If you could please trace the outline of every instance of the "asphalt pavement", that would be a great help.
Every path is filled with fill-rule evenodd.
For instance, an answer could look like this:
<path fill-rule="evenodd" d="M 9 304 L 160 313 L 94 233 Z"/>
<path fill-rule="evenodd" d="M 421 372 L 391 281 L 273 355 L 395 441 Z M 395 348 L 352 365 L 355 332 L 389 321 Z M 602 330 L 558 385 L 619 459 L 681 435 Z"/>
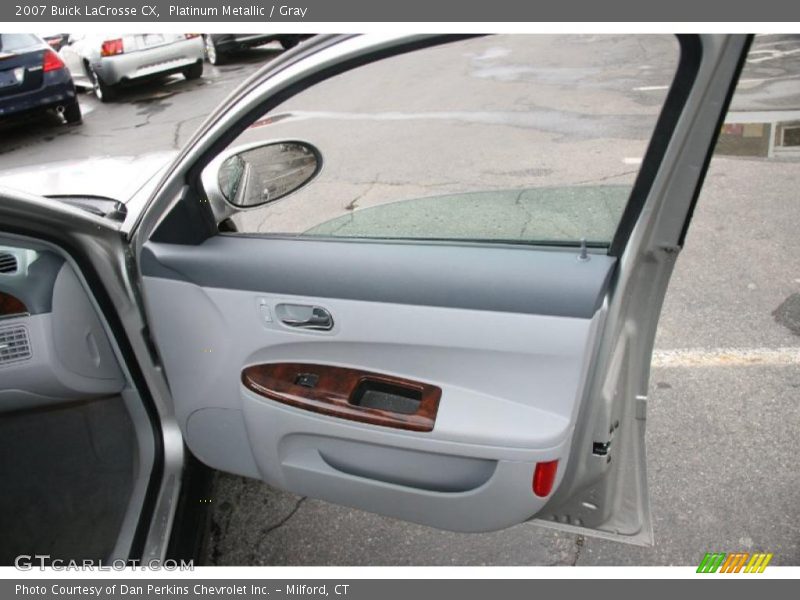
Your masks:
<path fill-rule="evenodd" d="M 79 98 L 85 122 L 77 126 L 60 126 L 58 117 L 22 119 L 0 123 L 0 170 L 67 160 L 101 157 L 136 156 L 153 152 L 180 149 L 194 131 L 237 85 L 266 62 L 280 55 L 282 49 L 275 43 L 235 55 L 228 64 L 215 67 L 205 63 L 204 78 L 190 81 L 178 75 L 125 89 L 118 102 L 102 104 L 89 94 L 81 94 Z"/>
<path fill-rule="evenodd" d="M 800 160 L 795 153 L 768 156 L 715 156 L 666 300 L 657 338 L 648 412 L 648 463 L 656 545 L 646 548 L 558 533 L 529 523 L 489 534 L 460 534 L 444 532 L 281 492 L 256 481 L 219 474 L 212 497 L 212 519 L 205 559 L 209 564 L 382 565 L 677 565 L 697 564 L 706 551 L 762 551 L 774 553 L 773 564 L 800 564 L 800 470 L 796 464 L 800 451 L 800 260 Z M 281 52 L 275 45 L 240 54 L 227 66 L 206 68 L 204 79 L 188 82 L 179 77 L 129 90 L 118 102 L 104 106 L 87 94 L 80 97 L 86 120 L 79 127 L 60 126 L 55 119 L 0 124 L 0 170 L 86 157 L 127 156 L 179 148 L 208 114 L 246 76 Z M 737 111 L 800 110 L 800 40 L 795 36 L 764 36 L 757 38 L 732 107 Z M 658 85 L 646 82 L 639 94 L 659 93 Z"/>

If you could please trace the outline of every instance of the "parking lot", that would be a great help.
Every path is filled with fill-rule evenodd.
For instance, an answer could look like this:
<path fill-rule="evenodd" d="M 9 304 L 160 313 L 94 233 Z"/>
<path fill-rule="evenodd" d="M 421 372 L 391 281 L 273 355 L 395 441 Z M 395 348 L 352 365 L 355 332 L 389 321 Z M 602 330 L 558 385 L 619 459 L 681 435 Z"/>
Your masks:
<path fill-rule="evenodd" d="M 239 54 L 228 64 L 215 67 L 205 63 L 204 78 L 189 82 L 179 75 L 126 89 L 118 102 L 102 104 L 90 94 L 82 94 L 80 100 L 84 117 L 83 124 L 73 127 L 59 127 L 58 118 L 16 120 L 0 125 L 0 168 L 7 169 L 22 166 L 38 165 L 42 163 L 102 156 L 135 156 L 153 152 L 179 149 L 197 127 L 237 84 L 263 64 L 279 55 L 282 50 L 276 42 Z"/>
<path fill-rule="evenodd" d="M 648 549 L 554 532 L 531 523 L 488 534 L 456 534 L 409 524 L 278 491 L 256 481 L 219 474 L 211 499 L 212 511 L 205 561 L 210 564 L 373 565 L 696 565 L 706 551 L 761 551 L 774 553 L 773 564 L 800 564 L 800 473 L 796 461 L 800 453 L 800 225 L 800 155 L 789 145 L 768 148 L 765 154 L 738 151 L 736 135 L 747 136 L 771 114 L 782 113 L 782 123 L 800 121 L 800 39 L 796 36 L 759 36 L 736 94 L 724 139 L 733 148 L 715 156 L 668 294 L 656 342 L 648 416 L 648 465 L 656 544 Z M 0 124 L 0 172 L 92 157 L 125 157 L 179 149 L 205 117 L 243 79 L 282 52 L 273 44 L 239 54 L 225 66 L 206 66 L 203 79 L 188 82 L 179 76 L 130 89 L 116 103 L 102 104 L 89 94 L 80 96 L 85 122 L 76 126 L 61 126 L 56 118 Z M 636 94 L 663 93 L 657 86 L 643 85 Z M 610 96 L 623 99 L 622 93 L 612 89 Z"/>

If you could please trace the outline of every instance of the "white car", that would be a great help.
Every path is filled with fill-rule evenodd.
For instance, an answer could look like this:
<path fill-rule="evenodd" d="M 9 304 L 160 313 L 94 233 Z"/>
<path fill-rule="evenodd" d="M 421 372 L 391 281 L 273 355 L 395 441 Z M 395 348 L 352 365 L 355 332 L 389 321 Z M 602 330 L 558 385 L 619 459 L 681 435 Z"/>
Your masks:
<path fill-rule="evenodd" d="M 200 78 L 203 72 L 204 46 L 200 34 L 157 34 L 71 34 L 59 53 L 71 72 L 76 85 L 93 89 L 97 98 L 104 102 L 112 100 L 117 94 L 119 87 L 124 84 L 179 73 L 190 79 Z"/>

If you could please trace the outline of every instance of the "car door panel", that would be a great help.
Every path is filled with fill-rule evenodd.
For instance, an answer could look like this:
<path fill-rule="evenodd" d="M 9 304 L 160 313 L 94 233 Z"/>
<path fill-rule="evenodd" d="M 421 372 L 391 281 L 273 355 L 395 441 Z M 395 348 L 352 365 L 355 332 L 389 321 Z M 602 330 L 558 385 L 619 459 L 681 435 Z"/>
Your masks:
<path fill-rule="evenodd" d="M 603 254 L 592 254 L 590 260 L 578 260 L 578 248 L 553 249 L 506 245 L 451 244 L 362 241 L 358 242 L 329 239 L 261 238 L 246 236 L 218 235 L 195 246 L 149 242 L 141 254 L 142 274 L 184 280 L 209 288 L 275 291 L 291 295 L 328 297 L 390 303 L 583 318 L 591 318 L 602 302 L 616 259 Z"/>
<path fill-rule="evenodd" d="M 11 246 L 0 246 L 0 257 L 4 268 L 0 270 L 0 373 L 4 385 L 0 389 L 0 413 L 53 405 L 72 403 L 119 393 L 125 384 L 116 359 L 93 309 L 72 268 L 54 253 Z"/>
<path fill-rule="evenodd" d="M 220 236 L 199 247 L 149 244 L 141 263 L 154 332 L 169 377 L 179 419 L 191 450 L 211 466 L 258 477 L 281 487 L 366 509 L 379 505 L 386 514 L 444 528 L 470 531 L 496 529 L 530 518 L 547 500 L 532 493 L 532 479 L 537 463 L 558 460 L 565 464 L 580 393 L 580 383 L 603 309 L 599 308 L 615 259 L 598 254 L 580 261 L 578 249 L 559 251 L 507 248 L 482 249 L 454 246 L 292 241 Z M 242 371 L 249 366 L 300 362 L 318 373 L 322 367 L 347 367 L 436 386 L 442 390 L 432 432 L 405 431 L 304 410 L 268 399 L 242 384 Z M 281 324 L 277 308 L 283 304 L 325 307 L 336 323 L 330 331 L 300 330 Z M 295 295 L 300 291 L 328 291 L 326 296 Z M 226 428 L 217 428 L 223 410 Z"/>
<path fill-rule="evenodd" d="M 188 149 L 163 184 L 137 235 L 142 288 L 152 332 L 168 378 L 180 426 L 191 450 L 210 466 L 260 479 L 291 491 L 437 527 L 462 531 L 491 531 L 533 518 L 560 529 L 640 543 L 652 542 L 644 447 L 649 364 L 659 311 L 705 169 L 749 42 L 746 36 L 682 36 L 680 65 L 608 255 L 573 248 L 488 243 L 342 240 L 215 233 L 213 227 L 187 236 L 187 223 L 216 224 L 231 215 L 231 206 L 219 212 L 196 190 L 199 168 L 190 162 L 208 149 Z M 248 368 L 283 369 L 288 364 L 353 369 L 437 387 L 442 393 L 431 431 L 399 430 L 280 402 L 246 384 Z M 314 62 L 333 73 L 348 61 L 367 62 L 371 52 L 389 53 L 393 43 L 382 38 L 373 46 L 359 39 L 343 39 L 340 59 L 326 42 L 319 58 L 309 57 L 309 80 L 317 81 Z M 270 95 L 304 86 L 278 72 L 259 89 L 253 84 L 239 96 L 239 114 L 261 115 Z M 303 307 L 307 315 L 330 316 L 330 330 L 297 328 L 281 322 L 281 306 Z M 214 147 L 229 114 L 199 132 L 196 144 Z M 542 494 L 536 484 L 539 472 L 555 474 Z"/>

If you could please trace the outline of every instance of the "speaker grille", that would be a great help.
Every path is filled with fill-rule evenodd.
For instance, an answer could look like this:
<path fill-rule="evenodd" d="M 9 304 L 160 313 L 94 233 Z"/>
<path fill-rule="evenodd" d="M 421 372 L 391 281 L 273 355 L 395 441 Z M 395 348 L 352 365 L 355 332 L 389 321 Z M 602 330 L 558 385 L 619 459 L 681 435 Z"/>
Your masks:
<path fill-rule="evenodd" d="M 31 352 L 29 340 L 26 328 L 19 326 L 18 327 L 0 328 L 0 365 L 26 360 L 31 357 Z"/>

